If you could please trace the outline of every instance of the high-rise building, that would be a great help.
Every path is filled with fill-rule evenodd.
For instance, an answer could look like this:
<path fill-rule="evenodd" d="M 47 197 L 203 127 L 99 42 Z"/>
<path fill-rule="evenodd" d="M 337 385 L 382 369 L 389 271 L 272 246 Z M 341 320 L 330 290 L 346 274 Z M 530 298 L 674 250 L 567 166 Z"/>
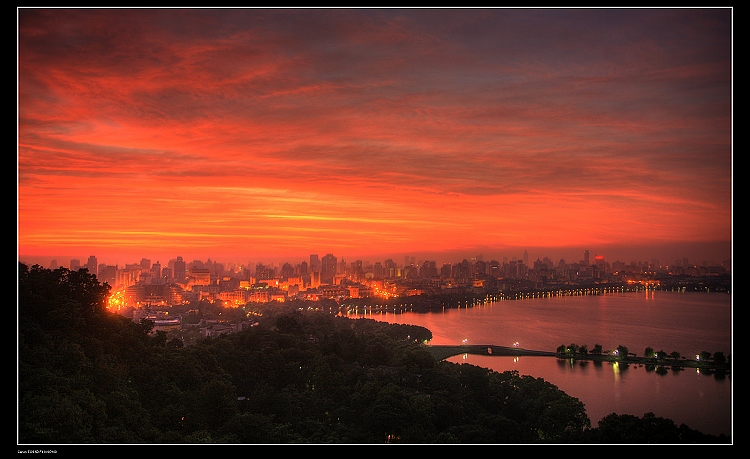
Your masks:
<path fill-rule="evenodd" d="M 135 284 L 137 280 L 137 276 L 140 274 L 140 270 L 133 269 L 131 265 L 126 265 L 126 268 L 118 269 L 116 275 L 115 286 L 119 288 L 120 287 L 127 287 Z"/>
<path fill-rule="evenodd" d="M 194 285 L 203 286 L 212 285 L 211 279 L 210 270 L 206 268 L 191 267 L 189 273 L 190 279 Z"/>
<path fill-rule="evenodd" d="M 157 259 L 157 262 L 152 265 L 151 268 L 152 278 L 152 282 L 157 283 L 162 283 L 162 272 L 160 263 Z"/>
<path fill-rule="evenodd" d="M 81 266 L 80 261 L 79 259 L 71 259 L 70 262 L 70 271 L 77 271 L 79 270 Z"/>
<path fill-rule="evenodd" d="M 395 274 L 397 267 L 396 263 L 391 259 L 388 259 L 384 261 L 384 277 L 393 277 L 397 274 Z"/>
<path fill-rule="evenodd" d="M 98 266 L 97 259 L 94 255 L 89 256 L 89 257 L 85 267 L 88 269 L 89 274 L 97 275 L 98 273 Z"/>
<path fill-rule="evenodd" d="M 266 265 L 262 263 L 257 263 L 255 270 L 255 274 L 257 281 L 266 280 L 271 280 L 275 278 L 275 270 L 273 267 Z"/>
<path fill-rule="evenodd" d="M 103 264 L 98 266 L 98 272 L 97 277 L 99 282 L 104 283 L 108 283 L 109 285 L 114 287 L 116 285 L 117 273 L 118 270 L 116 265 L 107 265 Z"/>
<path fill-rule="evenodd" d="M 446 278 L 450 278 L 452 275 L 452 264 L 449 262 L 444 262 L 441 268 L 440 275 L 441 277 Z"/>
<path fill-rule="evenodd" d="M 596 255 L 598 256 L 595 256 L 595 266 L 599 275 L 606 273 L 607 269 L 606 268 L 606 263 L 604 259 L 604 256 L 600 255 Z"/>
<path fill-rule="evenodd" d="M 149 259 L 142 258 L 142 259 L 140 262 L 141 269 L 142 269 L 145 271 L 149 271 L 151 268 L 151 263 Z"/>
<path fill-rule="evenodd" d="M 422 264 L 419 270 L 419 275 L 424 278 L 437 277 L 438 275 L 437 265 L 436 261 L 426 260 Z"/>
<path fill-rule="evenodd" d="M 501 271 L 502 267 L 500 264 L 497 260 L 491 260 L 489 263 L 488 268 L 488 272 L 491 276 L 496 277 L 500 277 L 501 275 Z"/>
<path fill-rule="evenodd" d="M 174 264 L 174 273 L 173 273 L 175 281 L 179 283 L 184 283 L 186 278 L 186 264 L 182 257 L 178 256 Z"/>
<path fill-rule="evenodd" d="M 310 257 L 310 262 L 309 267 L 311 272 L 320 272 L 321 267 L 321 263 L 318 255 L 316 254 L 311 254 Z"/>
<path fill-rule="evenodd" d="M 590 260 L 589 251 L 585 249 L 584 254 L 583 265 L 585 266 L 589 266 L 590 264 Z"/>
<path fill-rule="evenodd" d="M 462 262 L 457 264 L 452 267 L 452 277 L 458 281 L 464 283 L 468 282 L 471 277 L 471 267 L 467 259 L 462 260 Z"/>
<path fill-rule="evenodd" d="M 294 277 L 295 273 L 294 267 L 289 263 L 285 262 L 281 268 L 281 272 L 280 273 L 282 278 L 290 278 Z"/>
<path fill-rule="evenodd" d="M 321 263 L 321 283 L 328 284 L 333 283 L 333 278 L 337 272 L 337 258 L 331 254 L 327 254 L 322 258 Z"/>

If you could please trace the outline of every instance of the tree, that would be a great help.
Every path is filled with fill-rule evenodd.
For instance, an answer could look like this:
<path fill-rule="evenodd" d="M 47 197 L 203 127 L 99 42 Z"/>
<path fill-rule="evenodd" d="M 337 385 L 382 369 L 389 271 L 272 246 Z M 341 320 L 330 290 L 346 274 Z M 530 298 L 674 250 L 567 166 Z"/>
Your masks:
<path fill-rule="evenodd" d="M 382 442 L 429 443 L 576 443 L 584 439 L 591 426 L 583 404 L 544 380 L 518 374 L 517 370 L 498 373 L 478 366 L 437 361 L 414 338 L 428 332 L 406 326 L 334 316 L 327 312 L 286 312 L 264 315 L 259 325 L 237 333 L 199 340 L 188 347 L 162 333 L 150 334 L 152 323 L 141 324 L 103 309 L 99 312 L 101 291 L 84 272 L 72 277 L 64 269 L 52 271 L 19 267 L 18 442 L 36 444 L 75 443 L 151 443 L 367 443 Z"/>
<path fill-rule="evenodd" d="M 64 268 L 49 270 L 36 265 L 29 267 L 20 262 L 18 273 L 19 279 L 19 324 L 22 330 L 29 331 L 33 329 L 42 330 L 57 334 L 62 332 L 70 334 L 77 333 L 85 333 L 95 319 L 106 313 L 106 301 L 110 288 L 107 284 L 99 284 L 94 275 L 89 275 L 86 269 L 74 272 Z"/>
<path fill-rule="evenodd" d="M 713 444 L 726 443 L 730 440 L 725 436 L 714 436 L 705 434 L 689 428 L 684 424 L 677 426 L 672 420 L 655 416 L 653 413 L 645 413 L 642 418 L 632 415 L 620 415 L 613 413 L 599 420 L 598 427 L 585 432 L 584 436 L 588 439 L 588 443 L 611 444 Z"/>
<path fill-rule="evenodd" d="M 145 439 L 151 429 L 135 392 L 129 388 L 128 379 L 132 376 L 127 361 L 143 358 L 149 336 L 128 318 L 109 313 L 105 308 L 109 285 L 101 284 L 84 269 L 74 272 L 65 269 L 47 270 L 35 265 L 31 269 L 19 263 L 18 298 L 19 320 L 19 411 L 19 441 L 26 443 L 64 443 L 135 442 Z"/>
<path fill-rule="evenodd" d="M 402 438 L 409 425 L 409 410 L 408 397 L 394 386 L 389 384 L 381 389 L 373 400 L 362 411 L 362 423 L 363 431 L 371 435 L 368 443 L 397 442 Z"/>
<path fill-rule="evenodd" d="M 628 355 L 628 348 L 622 345 L 619 345 L 617 348 L 617 355 L 623 357 L 621 358 L 626 358 Z"/>
<path fill-rule="evenodd" d="M 654 356 L 654 349 L 651 347 L 646 347 L 646 348 L 643 355 L 648 358 L 653 358 Z"/>

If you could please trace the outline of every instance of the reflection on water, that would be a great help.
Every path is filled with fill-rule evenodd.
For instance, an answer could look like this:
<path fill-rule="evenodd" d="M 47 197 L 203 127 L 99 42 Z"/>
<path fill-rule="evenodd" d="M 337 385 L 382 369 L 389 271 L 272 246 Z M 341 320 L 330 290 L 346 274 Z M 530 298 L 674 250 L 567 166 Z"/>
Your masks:
<path fill-rule="evenodd" d="M 499 372 L 516 370 L 522 375 L 529 375 L 546 380 L 583 403 L 594 427 L 605 416 L 612 413 L 634 415 L 640 417 L 649 411 L 660 417 L 672 419 L 678 425 L 683 423 L 704 433 L 730 435 L 732 423 L 731 376 L 702 373 L 694 369 L 657 371 L 642 365 L 621 365 L 595 361 L 576 361 L 551 357 L 526 356 L 522 357 L 505 357 L 465 354 L 445 359 L 454 363 L 465 363 L 481 366 Z"/>
<path fill-rule="evenodd" d="M 471 308 L 447 309 L 439 313 L 370 314 L 366 317 L 393 323 L 403 323 L 424 326 L 433 332 L 433 345 L 453 345 L 461 343 L 510 346 L 554 352 L 560 345 L 586 345 L 590 351 L 597 344 L 610 350 L 622 345 L 637 355 L 642 355 L 647 347 L 691 357 L 703 351 L 720 352 L 732 356 L 732 304 L 730 295 L 717 293 L 675 293 L 650 290 L 645 293 L 617 293 L 597 296 L 555 297 L 493 302 Z M 497 371 L 518 370 L 520 374 L 543 378 L 584 403 L 593 425 L 606 415 L 613 413 L 641 416 L 650 412 L 709 434 L 731 434 L 732 412 L 732 377 L 715 374 L 703 374 L 693 369 L 679 370 L 638 365 L 618 366 L 600 362 L 562 360 L 550 357 L 511 357 L 471 355 L 453 356 L 449 361 L 477 365 Z"/>

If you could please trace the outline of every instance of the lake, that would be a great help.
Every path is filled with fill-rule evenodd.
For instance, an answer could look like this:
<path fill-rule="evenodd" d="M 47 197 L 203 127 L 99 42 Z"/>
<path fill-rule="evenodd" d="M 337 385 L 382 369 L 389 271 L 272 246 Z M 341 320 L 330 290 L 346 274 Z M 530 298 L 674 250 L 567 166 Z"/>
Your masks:
<path fill-rule="evenodd" d="M 693 360 L 701 351 L 720 352 L 731 359 L 732 349 L 732 296 L 726 293 L 680 292 L 645 290 L 638 292 L 611 292 L 601 295 L 558 296 L 489 302 L 475 306 L 446 309 L 441 312 L 421 313 L 416 312 L 367 314 L 349 317 L 365 317 L 386 322 L 419 325 L 433 331 L 433 345 L 482 344 L 517 347 L 554 352 L 560 345 L 586 345 L 590 351 L 598 343 L 605 350 L 613 350 L 621 345 L 641 357 L 647 347 L 668 353 L 676 352 Z M 450 362 L 478 365 L 498 372 L 516 370 L 521 374 L 544 379 L 584 403 L 593 427 L 609 413 L 628 414 L 640 417 L 649 412 L 705 433 L 732 435 L 732 390 L 731 375 L 721 376 L 690 369 L 656 372 L 638 364 L 623 368 L 607 363 L 577 362 L 549 357 L 498 357 L 466 354 L 448 358 Z"/>

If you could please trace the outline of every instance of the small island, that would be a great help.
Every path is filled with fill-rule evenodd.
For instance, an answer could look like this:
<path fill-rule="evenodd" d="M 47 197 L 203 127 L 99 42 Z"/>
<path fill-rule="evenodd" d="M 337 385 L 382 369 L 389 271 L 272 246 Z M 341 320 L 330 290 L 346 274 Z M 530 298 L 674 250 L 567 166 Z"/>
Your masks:
<path fill-rule="evenodd" d="M 517 347 L 511 347 L 491 345 L 463 345 L 425 345 L 435 359 L 442 360 L 456 355 L 467 354 L 501 356 L 540 356 L 557 357 L 558 359 L 585 360 L 600 362 L 616 363 L 620 365 L 639 365 L 652 366 L 656 369 L 675 369 L 694 368 L 709 372 L 722 372 L 728 374 L 731 368 L 731 359 L 724 356 L 723 352 L 712 353 L 705 351 L 692 360 L 682 356 L 677 353 L 655 352 L 650 348 L 645 349 L 644 356 L 638 356 L 634 353 L 630 353 L 626 347 L 620 346 L 614 351 L 604 351 L 597 344 L 591 352 L 587 351 L 586 346 L 562 345 L 555 351 L 530 350 Z"/>

